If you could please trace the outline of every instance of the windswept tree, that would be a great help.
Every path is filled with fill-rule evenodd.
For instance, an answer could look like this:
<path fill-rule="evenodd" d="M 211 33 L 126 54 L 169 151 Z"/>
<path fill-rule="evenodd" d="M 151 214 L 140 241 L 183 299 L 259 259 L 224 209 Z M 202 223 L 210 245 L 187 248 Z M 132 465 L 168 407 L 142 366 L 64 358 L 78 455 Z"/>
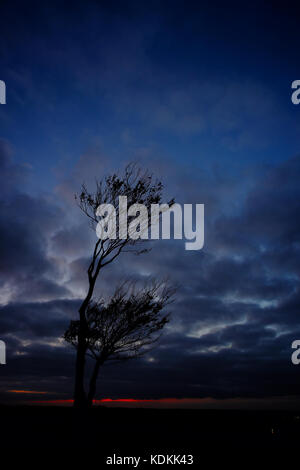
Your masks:
<path fill-rule="evenodd" d="M 161 337 L 159 333 L 169 320 L 169 313 L 165 312 L 165 308 L 172 300 L 175 289 L 167 282 L 154 282 L 149 286 L 140 289 L 135 285 L 127 282 L 117 288 L 110 300 L 106 303 L 102 300 L 96 302 L 90 301 L 86 310 L 86 327 L 85 334 L 86 354 L 93 358 L 95 362 L 89 385 L 87 400 L 87 405 L 92 406 L 96 391 L 97 379 L 100 367 L 107 361 L 123 361 L 139 357 L 149 351 L 149 347 L 155 343 Z M 79 344 L 80 320 L 72 320 L 64 336 L 65 340 L 70 343 L 78 350 Z"/>
<path fill-rule="evenodd" d="M 96 229 L 99 219 L 97 212 L 98 207 L 103 204 L 110 204 L 115 208 L 116 222 L 116 231 L 118 232 L 123 209 L 119 207 L 119 196 L 127 196 L 127 205 L 140 204 L 146 207 L 149 215 L 148 222 L 150 228 L 152 221 L 150 216 L 152 204 L 160 204 L 162 199 L 163 186 L 161 182 L 155 179 L 147 170 L 143 171 L 134 164 L 129 164 L 122 175 L 114 174 L 96 182 L 96 189 L 94 193 L 88 191 L 85 185 L 82 186 L 81 194 L 75 196 L 81 210 L 88 218 L 93 229 Z M 77 349 L 75 377 L 74 406 L 79 408 L 87 406 L 87 396 L 84 389 L 85 357 L 88 347 L 87 341 L 89 328 L 87 314 L 89 310 L 98 277 L 103 268 L 113 262 L 122 252 L 127 251 L 139 254 L 149 251 L 141 248 L 142 238 L 119 237 L 103 239 L 95 237 L 95 244 L 87 272 L 88 278 L 88 289 L 79 309 L 78 332 L 77 338 L 78 342 Z M 175 201 L 171 200 L 167 203 L 170 207 Z"/>

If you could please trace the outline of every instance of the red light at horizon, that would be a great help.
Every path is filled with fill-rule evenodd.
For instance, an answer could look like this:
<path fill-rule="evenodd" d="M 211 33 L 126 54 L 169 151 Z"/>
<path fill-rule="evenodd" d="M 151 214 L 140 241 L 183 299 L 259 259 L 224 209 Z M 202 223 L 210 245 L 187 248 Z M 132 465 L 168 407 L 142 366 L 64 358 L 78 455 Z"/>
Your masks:
<path fill-rule="evenodd" d="M 200 404 L 211 403 L 213 400 L 210 398 L 203 398 L 199 399 L 187 398 L 179 399 L 181 398 L 171 398 L 149 399 L 142 399 L 122 398 L 116 399 L 106 398 L 96 400 L 98 399 L 93 400 L 93 405 L 108 404 L 116 404 L 120 403 L 129 404 L 141 404 L 166 405 L 170 405 L 174 404 L 179 405 L 187 405 Z M 51 405 L 69 405 L 73 404 L 74 400 L 72 399 L 55 399 L 53 400 L 33 400 L 30 402 L 36 404 Z"/>

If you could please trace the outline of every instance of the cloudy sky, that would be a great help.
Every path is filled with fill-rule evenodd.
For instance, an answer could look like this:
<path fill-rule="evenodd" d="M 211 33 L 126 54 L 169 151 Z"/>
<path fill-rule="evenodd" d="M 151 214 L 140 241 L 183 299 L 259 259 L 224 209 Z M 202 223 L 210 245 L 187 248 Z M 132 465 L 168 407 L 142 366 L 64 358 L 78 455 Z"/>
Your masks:
<path fill-rule="evenodd" d="M 74 202 L 74 195 L 84 181 L 90 188 L 96 179 L 123 168 L 132 159 L 148 169 L 164 181 L 166 198 L 174 196 L 179 203 L 205 203 L 205 245 L 202 251 L 184 251 L 184 241 L 153 241 L 151 254 L 138 257 L 126 254 L 104 270 L 96 292 L 106 294 L 113 285 L 127 276 L 142 279 L 167 275 L 180 286 L 172 311 L 172 320 L 157 348 L 139 361 L 104 368 L 96 398 L 163 399 L 167 398 L 243 400 L 284 401 L 294 400 L 300 392 L 300 370 L 291 361 L 291 341 L 300 338 L 299 278 L 300 258 L 300 158 L 299 154 L 300 108 L 291 103 L 291 82 L 299 78 L 299 33 L 296 6 L 284 10 L 274 2 L 255 1 L 248 5 L 233 2 L 133 1 L 74 2 L 71 9 L 60 2 L 12 2 L 1 2 L 0 79 L 7 83 L 7 105 L 0 105 L 0 339 L 7 343 L 7 364 L 0 367 L 0 401 L 19 401 L 24 396 L 9 390 L 45 392 L 45 399 L 67 399 L 72 397 L 75 352 L 60 339 L 70 319 L 74 318 L 87 286 L 86 271 L 95 236 Z"/>

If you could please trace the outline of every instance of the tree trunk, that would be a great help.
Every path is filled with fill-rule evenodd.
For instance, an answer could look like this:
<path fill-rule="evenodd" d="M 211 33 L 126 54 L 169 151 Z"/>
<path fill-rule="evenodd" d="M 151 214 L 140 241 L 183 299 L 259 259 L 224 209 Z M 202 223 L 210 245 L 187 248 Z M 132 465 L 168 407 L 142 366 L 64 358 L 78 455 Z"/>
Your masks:
<path fill-rule="evenodd" d="M 86 347 L 84 337 L 78 338 L 78 344 L 76 360 L 75 379 L 74 402 L 74 407 L 78 408 L 83 409 L 87 407 L 87 399 L 86 394 L 84 388 L 84 383 L 85 361 Z"/>
<path fill-rule="evenodd" d="M 96 392 L 97 376 L 98 378 L 99 369 L 102 364 L 102 361 L 98 360 L 97 360 L 95 365 L 93 371 L 90 381 L 89 388 L 88 396 L 87 400 L 89 408 L 90 407 L 93 405 L 93 400 L 95 396 Z"/>
<path fill-rule="evenodd" d="M 79 320 L 80 322 L 79 326 L 78 343 L 76 359 L 75 374 L 74 402 L 74 407 L 79 409 L 83 409 L 87 408 L 88 403 L 87 398 L 84 387 L 85 365 L 85 357 L 87 348 L 86 341 L 86 332 L 87 328 L 86 317 L 86 310 L 89 303 L 92 297 L 94 289 L 95 283 L 95 279 L 89 279 L 89 289 L 87 295 L 82 304 L 79 310 Z"/>

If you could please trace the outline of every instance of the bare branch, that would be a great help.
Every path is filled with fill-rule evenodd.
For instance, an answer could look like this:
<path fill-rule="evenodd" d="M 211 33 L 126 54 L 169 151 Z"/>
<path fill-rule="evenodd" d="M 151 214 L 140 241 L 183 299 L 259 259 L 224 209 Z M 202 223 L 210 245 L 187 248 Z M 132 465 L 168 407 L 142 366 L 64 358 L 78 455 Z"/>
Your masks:
<path fill-rule="evenodd" d="M 169 313 L 164 312 L 167 305 L 171 303 L 176 289 L 166 281 L 155 281 L 142 288 L 138 288 L 136 283 L 127 281 L 118 286 L 110 300 L 106 303 L 102 300 L 89 302 L 86 314 L 87 321 L 86 340 L 87 348 L 94 359 L 103 361 L 112 360 L 121 360 L 139 357 L 148 351 L 147 347 L 154 344 L 159 338 L 159 333 L 169 320 Z M 78 343 L 79 321 L 71 321 L 69 327 L 64 336 L 65 340 L 76 347 Z"/>

